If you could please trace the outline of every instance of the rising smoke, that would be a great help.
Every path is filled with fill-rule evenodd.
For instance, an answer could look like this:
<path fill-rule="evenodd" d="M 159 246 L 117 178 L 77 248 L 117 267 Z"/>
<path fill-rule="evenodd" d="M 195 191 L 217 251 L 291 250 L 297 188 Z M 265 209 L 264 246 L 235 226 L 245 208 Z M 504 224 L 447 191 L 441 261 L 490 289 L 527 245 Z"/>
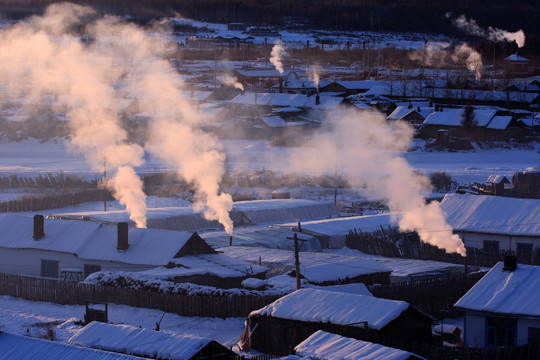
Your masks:
<path fill-rule="evenodd" d="M 275 67 L 277 71 L 281 74 L 283 74 L 284 70 L 283 66 L 282 59 L 286 54 L 286 52 L 281 40 L 282 39 L 277 39 L 274 43 L 274 45 L 271 52 L 271 56 L 270 61 Z"/>
<path fill-rule="evenodd" d="M 380 114 L 371 114 L 364 112 L 342 111 L 329 114 L 329 126 L 325 128 L 306 146 L 298 149 L 292 154 L 291 170 L 324 173 L 333 173 L 336 166 L 340 175 L 346 177 L 352 186 L 363 188 L 367 197 L 372 200 L 385 200 L 392 212 L 402 213 L 398 224 L 402 231 L 416 230 L 423 241 L 443 248 L 449 252 L 458 252 L 465 256 L 465 248 L 460 238 L 452 233 L 452 229 L 446 222 L 443 212 L 436 201 L 426 204 L 423 195 L 430 190 L 429 180 L 424 176 L 417 174 L 400 154 L 407 149 L 412 137 L 413 131 L 410 126 L 402 122 L 396 122 L 391 126 L 387 125 L 384 116 Z"/>
<path fill-rule="evenodd" d="M 153 114 L 149 122 L 151 138 L 145 146 L 176 169 L 178 176 L 192 182 L 201 201 L 205 203 L 205 217 L 218 219 L 230 233 L 233 228 L 228 213 L 233 206 L 229 194 L 219 194 L 219 183 L 223 174 L 225 157 L 217 140 L 201 130 L 202 118 L 183 97 L 181 90 L 183 85 L 167 61 L 162 58 L 163 48 L 161 43 L 133 24 L 127 24 L 114 17 L 100 18 L 90 8 L 66 3 L 51 5 L 43 17 L 36 17 L 0 32 L 0 80 L 13 87 L 12 91 L 23 95 L 29 105 L 38 103 L 44 95 L 54 95 L 56 106 L 64 109 L 72 127 L 72 143 L 75 149 L 82 152 L 95 171 L 100 171 L 106 158 L 108 172 L 114 176 L 105 184 L 130 213 L 130 217 L 140 228 L 146 225 L 146 206 L 142 183 L 134 168 L 143 164 L 144 151 L 141 145 L 129 141 L 127 131 L 123 128 L 115 98 L 124 98 L 120 93 L 130 92 L 136 99 L 140 111 Z"/>
<path fill-rule="evenodd" d="M 242 83 L 240 82 L 239 82 L 238 78 L 233 75 L 229 73 L 219 74 L 218 78 L 221 83 L 227 86 L 231 86 L 238 89 L 242 91 L 244 91 L 244 87 Z"/>
<path fill-rule="evenodd" d="M 466 16 L 462 14 L 457 18 L 452 20 L 454 25 L 459 29 L 469 34 L 499 42 L 504 41 L 512 42 L 515 41 L 519 48 L 523 47 L 525 44 L 525 35 L 523 31 L 519 30 L 515 32 L 512 32 L 496 28 L 490 27 L 487 30 L 480 27 L 474 19 L 468 20 Z M 452 15 L 448 13 L 446 17 L 450 19 Z"/>

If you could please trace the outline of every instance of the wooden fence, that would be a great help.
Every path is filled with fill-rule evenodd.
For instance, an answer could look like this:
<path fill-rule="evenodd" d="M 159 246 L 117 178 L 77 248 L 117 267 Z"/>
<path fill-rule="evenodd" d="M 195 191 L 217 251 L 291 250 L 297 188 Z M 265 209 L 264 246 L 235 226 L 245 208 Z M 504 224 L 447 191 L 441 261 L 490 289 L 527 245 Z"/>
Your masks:
<path fill-rule="evenodd" d="M 413 281 L 386 285 L 371 286 L 370 290 L 375 297 L 406 301 L 424 312 L 437 318 L 442 318 L 448 316 L 453 310 L 453 305 L 473 286 L 482 278 L 485 273 L 477 273 L 467 274 L 441 278 Z"/>
<path fill-rule="evenodd" d="M 0 295 L 8 295 L 35 301 L 45 301 L 61 304 L 82 305 L 89 301 L 97 301 L 144 308 L 156 309 L 185 316 L 214 317 L 226 318 L 231 317 L 246 317 L 251 311 L 261 308 L 277 299 L 280 296 L 274 295 L 261 296 L 257 295 L 200 295 L 166 294 L 135 289 L 110 287 L 79 283 L 60 281 L 62 280 L 47 279 L 0 273 Z"/>
<path fill-rule="evenodd" d="M 21 199 L 4 201 L 0 202 L 0 212 L 14 212 L 39 211 L 48 209 L 61 208 L 69 206 L 75 206 L 87 202 L 95 201 L 112 200 L 113 198 L 109 191 L 100 189 L 95 190 L 90 190 L 74 193 L 70 193 L 54 195 L 42 197 L 25 197 Z"/>

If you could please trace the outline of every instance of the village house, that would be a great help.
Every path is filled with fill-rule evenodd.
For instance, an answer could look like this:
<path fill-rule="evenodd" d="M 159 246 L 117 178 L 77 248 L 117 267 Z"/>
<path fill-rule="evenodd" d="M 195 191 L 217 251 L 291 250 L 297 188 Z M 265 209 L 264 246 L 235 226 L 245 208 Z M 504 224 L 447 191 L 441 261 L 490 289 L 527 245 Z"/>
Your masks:
<path fill-rule="evenodd" d="M 120 223 L 115 227 L 92 222 L 61 220 L 44 220 L 40 214 L 33 218 L 15 215 L 1 215 L 0 220 L 0 250 L 0 272 L 33 276 L 56 278 L 73 281 L 81 281 L 90 274 L 99 271 L 142 271 L 173 264 L 181 257 L 217 253 L 196 233 L 148 229 L 130 228 L 127 223 Z"/>
<path fill-rule="evenodd" d="M 518 264 L 516 257 L 507 257 L 504 262 L 499 262 L 481 279 L 454 305 L 455 309 L 464 312 L 464 343 L 467 348 L 485 348 L 510 347 L 540 344 L 540 302 L 538 301 L 540 293 L 540 267 L 536 266 Z"/>
<path fill-rule="evenodd" d="M 446 194 L 440 205 L 441 209 L 445 212 L 447 221 L 455 233 L 459 235 L 468 249 L 480 249 L 485 252 L 497 254 L 501 251 L 512 251 L 517 257 L 519 262 L 529 264 L 533 263 L 537 264 L 540 259 L 540 200 L 503 197 L 498 196 L 461 194 Z"/>
<path fill-rule="evenodd" d="M 279 299 L 272 303 L 249 314 L 241 343 L 243 349 L 249 347 L 262 352 L 283 355 L 288 354 L 297 345 L 319 330 L 366 341 L 375 341 L 381 344 L 399 339 L 401 344 L 409 346 L 431 341 L 431 325 L 434 319 L 403 301 L 390 300 L 377 298 L 371 296 L 359 295 L 312 289 L 300 289 Z"/>
<path fill-rule="evenodd" d="M 207 338 L 190 335 L 176 334 L 135 327 L 129 325 L 111 324 L 94 321 L 87 325 L 68 340 L 69 344 L 95 349 L 127 354 L 155 359 L 182 360 L 201 360 L 205 359 L 232 360 L 236 357 L 235 353 L 217 342 Z"/>
<path fill-rule="evenodd" d="M 378 344 L 346 337 L 319 330 L 295 347 L 295 354 L 303 358 L 307 358 L 317 360 L 365 359 L 405 360 L 418 360 L 422 358 L 412 353 L 397 349 L 384 346 Z"/>
<path fill-rule="evenodd" d="M 53 341 L 12 334 L 5 332 L 0 332 L 0 360 L 31 360 L 40 359 L 71 360 L 75 359 L 80 360 L 140 360 L 142 357 L 99 350 Z"/>

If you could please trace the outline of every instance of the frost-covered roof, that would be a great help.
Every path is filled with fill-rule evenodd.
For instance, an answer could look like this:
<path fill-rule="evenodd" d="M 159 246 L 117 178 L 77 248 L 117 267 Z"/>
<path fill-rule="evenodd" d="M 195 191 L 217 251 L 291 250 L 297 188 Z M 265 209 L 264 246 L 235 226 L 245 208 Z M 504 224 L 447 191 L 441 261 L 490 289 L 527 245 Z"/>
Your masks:
<path fill-rule="evenodd" d="M 302 222 L 301 225 L 302 230 L 312 234 L 318 234 L 331 236 L 342 235 L 347 235 L 351 229 L 359 229 L 364 232 L 372 232 L 376 230 L 380 230 L 381 226 L 386 227 L 396 223 L 399 218 L 399 214 L 377 214 L 379 215 L 358 216 L 327 219 Z M 294 223 L 287 224 L 283 224 L 282 227 L 295 227 L 298 225 Z"/>
<path fill-rule="evenodd" d="M 139 357 L 92 349 L 58 342 L 39 339 L 2 332 L 0 334 L 0 360 L 11 360 L 15 359 L 20 360 L 50 359 L 61 360 L 128 360 L 143 359 Z"/>
<path fill-rule="evenodd" d="M 197 275 L 209 275 L 221 278 L 239 277 L 252 276 L 266 272 L 268 268 L 262 266 L 249 263 L 238 259 L 234 259 L 222 254 L 204 254 L 195 256 L 184 256 L 171 261 L 179 266 L 171 268 L 160 267 L 140 272 L 144 275 L 151 275 L 158 278 L 168 279 L 170 278 Z"/>
<path fill-rule="evenodd" d="M 355 339 L 349 338 L 319 330 L 295 347 L 296 355 L 310 359 L 323 360 L 354 360 L 358 359 L 369 360 L 404 360 L 412 358 L 421 359 L 415 355 L 402 350 L 388 347 L 378 344 Z"/>
<path fill-rule="evenodd" d="M 487 178 L 486 183 L 496 183 L 505 182 L 509 182 L 509 181 L 506 177 L 506 176 L 498 174 L 492 174 Z"/>
<path fill-rule="evenodd" d="M 45 219 L 45 236 L 37 241 L 33 239 L 33 218 L 28 216 L 10 215 L 0 215 L 0 247 L 22 249 L 38 249 L 75 254 L 80 258 L 127 263 L 131 264 L 154 265 L 158 266 L 167 264 L 187 242 L 193 234 L 186 232 L 132 228 L 128 228 L 129 247 L 126 251 L 120 252 L 116 250 L 117 244 L 117 227 L 92 222 Z"/>
<path fill-rule="evenodd" d="M 540 301 L 538 301 L 540 293 L 540 266 L 536 266 L 519 264 L 517 268 L 513 271 L 503 271 L 504 262 L 499 262 L 460 299 L 454 306 L 460 309 L 503 314 L 530 316 L 540 317 Z"/>
<path fill-rule="evenodd" d="M 455 231 L 465 231 L 485 233 L 514 235 L 531 236 L 540 236 L 540 200 L 536 199 L 525 199 L 496 196 L 475 195 L 447 194 L 439 205 L 446 214 L 446 220 Z"/>
<path fill-rule="evenodd" d="M 115 325 L 93 321 L 68 340 L 69 343 L 93 348 L 136 355 L 145 357 L 176 360 L 189 360 L 212 341 L 206 338 L 188 335 L 173 334 L 161 331 L 160 332 L 128 325 Z"/>
<path fill-rule="evenodd" d="M 401 301 L 382 299 L 369 296 L 310 289 L 299 289 L 258 310 L 251 312 L 249 316 L 270 316 L 278 318 L 310 322 L 319 322 L 360 327 L 364 327 L 365 321 L 370 329 L 380 330 L 398 317 L 409 307 L 408 303 Z"/>
<path fill-rule="evenodd" d="M 512 120 L 512 116 L 495 116 L 489 123 L 486 127 L 487 129 L 502 130 L 506 129 Z"/>
<path fill-rule="evenodd" d="M 234 71 L 239 75 L 245 77 L 286 77 L 290 71 L 285 71 L 281 74 L 278 70 L 272 69 L 258 69 L 248 70 L 242 69 L 238 69 Z"/>
<path fill-rule="evenodd" d="M 398 106 L 387 118 L 387 119 L 392 120 L 402 119 L 410 113 L 412 112 L 416 112 L 417 111 L 413 108 L 409 108 L 408 106 Z"/>
<path fill-rule="evenodd" d="M 345 99 L 341 97 L 330 96 L 326 96 L 321 94 L 319 96 L 319 104 L 316 104 L 316 95 L 313 95 L 307 98 L 303 105 L 304 109 L 305 108 L 324 110 L 332 110 L 337 108 Z"/>
<path fill-rule="evenodd" d="M 279 116 L 266 116 L 261 118 L 261 119 L 268 127 L 273 128 L 285 127 L 287 126 L 287 122 L 286 122 Z"/>
<path fill-rule="evenodd" d="M 505 60 L 509 61 L 526 62 L 530 62 L 530 60 L 524 57 L 520 56 L 516 53 L 505 58 Z"/>
<path fill-rule="evenodd" d="M 386 272 L 391 273 L 390 269 L 375 260 L 370 259 L 350 258 L 338 258 L 331 261 L 308 265 L 301 268 L 301 274 L 310 282 L 318 284 L 326 282 L 336 281 L 354 278 L 363 275 Z"/>
<path fill-rule="evenodd" d="M 461 121 L 462 123 L 464 109 L 456 109 L 446 108 L 442 111 L 438 111 L 434 112 L 428 116 L 425 120 L 423 124 L 426 125 L 434 125 L 457 126 L 462 126 Z M 493 109 L 474 109 L 474 119 L 478 127 L 484 127 L 488 125 L 488 124 L 496 114 L 497 110 Z"/>

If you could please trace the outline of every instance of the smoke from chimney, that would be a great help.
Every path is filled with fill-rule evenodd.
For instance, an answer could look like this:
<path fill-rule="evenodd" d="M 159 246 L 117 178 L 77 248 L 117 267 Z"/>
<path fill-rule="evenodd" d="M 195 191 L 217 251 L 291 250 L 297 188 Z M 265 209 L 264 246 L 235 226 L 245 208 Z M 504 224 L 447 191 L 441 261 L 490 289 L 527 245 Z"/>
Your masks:
<path fill-rule="evenodd" d="M 400 213 L 399 227 L 403 231 L 417 231 L 423 241 L 443 248 L 449 252 L 458 252 L 465 256 L 465 248 L 460 238 L 452 233 L 452 229 L 447 223 L 443 212 L 435 200 L 428 204 L 423 197 L 430 192 L 430 180 L 416 172 L 400 154 L 407 150 L 412 138 L 413 130 L 410 125 L 399 121 L 389 125 L 382 114 L 368 114 L 347 110 L 329 113 L 326 126 L 306 145 L 294 149 L 291 155 L 291 171 L 333 174 L 337 166 L 339 173 L 347 179 L 350 185 L 363 190 L 366 197 L 371 200 L 385 200 L 393 213 Z M 281 158 L 275 161 L 282 163 Z"/>
<path fill-rule="evenodd" d="M 274 65 L 276 69 L 280 74 L 284 74 L 283 62 L 282 64 L 282 59 L 286 54 L 286 52 L 281 40 L 282 39 L 277 39 L 274 43 L 274 45 L 272 49 L 271 54 L 270 62 Z"/>
<path fill-rule="evenodd" d="M 463 14 L 457 18 L 452 20 L 454 26 L 468 34 L 485 38 L 497 42 L 506 41 L 511 42 L 515 41 L 519 48 L 522 48 L 525 44 L 525 35 L 523 31 L 519 30 L 515 32 L 512 32 L 496 28 L 490 27 L 487 30 L 480 27 L 474 19 L 468 20 L 466 16 Z M 452 13 L 447 13 L 446 15 L 447 19 L 452 17 Z"/>
<path fill-rule="evenodd" d="M 238 78 L 228 73 L 224 73 L 226 74 L 219 74 L 218 78 L 220 82 L 227 86 L 231 86 L 238 89 L 242 91 L 244 91 L 244 87 L 242 83 L 238 81 Z"/>

